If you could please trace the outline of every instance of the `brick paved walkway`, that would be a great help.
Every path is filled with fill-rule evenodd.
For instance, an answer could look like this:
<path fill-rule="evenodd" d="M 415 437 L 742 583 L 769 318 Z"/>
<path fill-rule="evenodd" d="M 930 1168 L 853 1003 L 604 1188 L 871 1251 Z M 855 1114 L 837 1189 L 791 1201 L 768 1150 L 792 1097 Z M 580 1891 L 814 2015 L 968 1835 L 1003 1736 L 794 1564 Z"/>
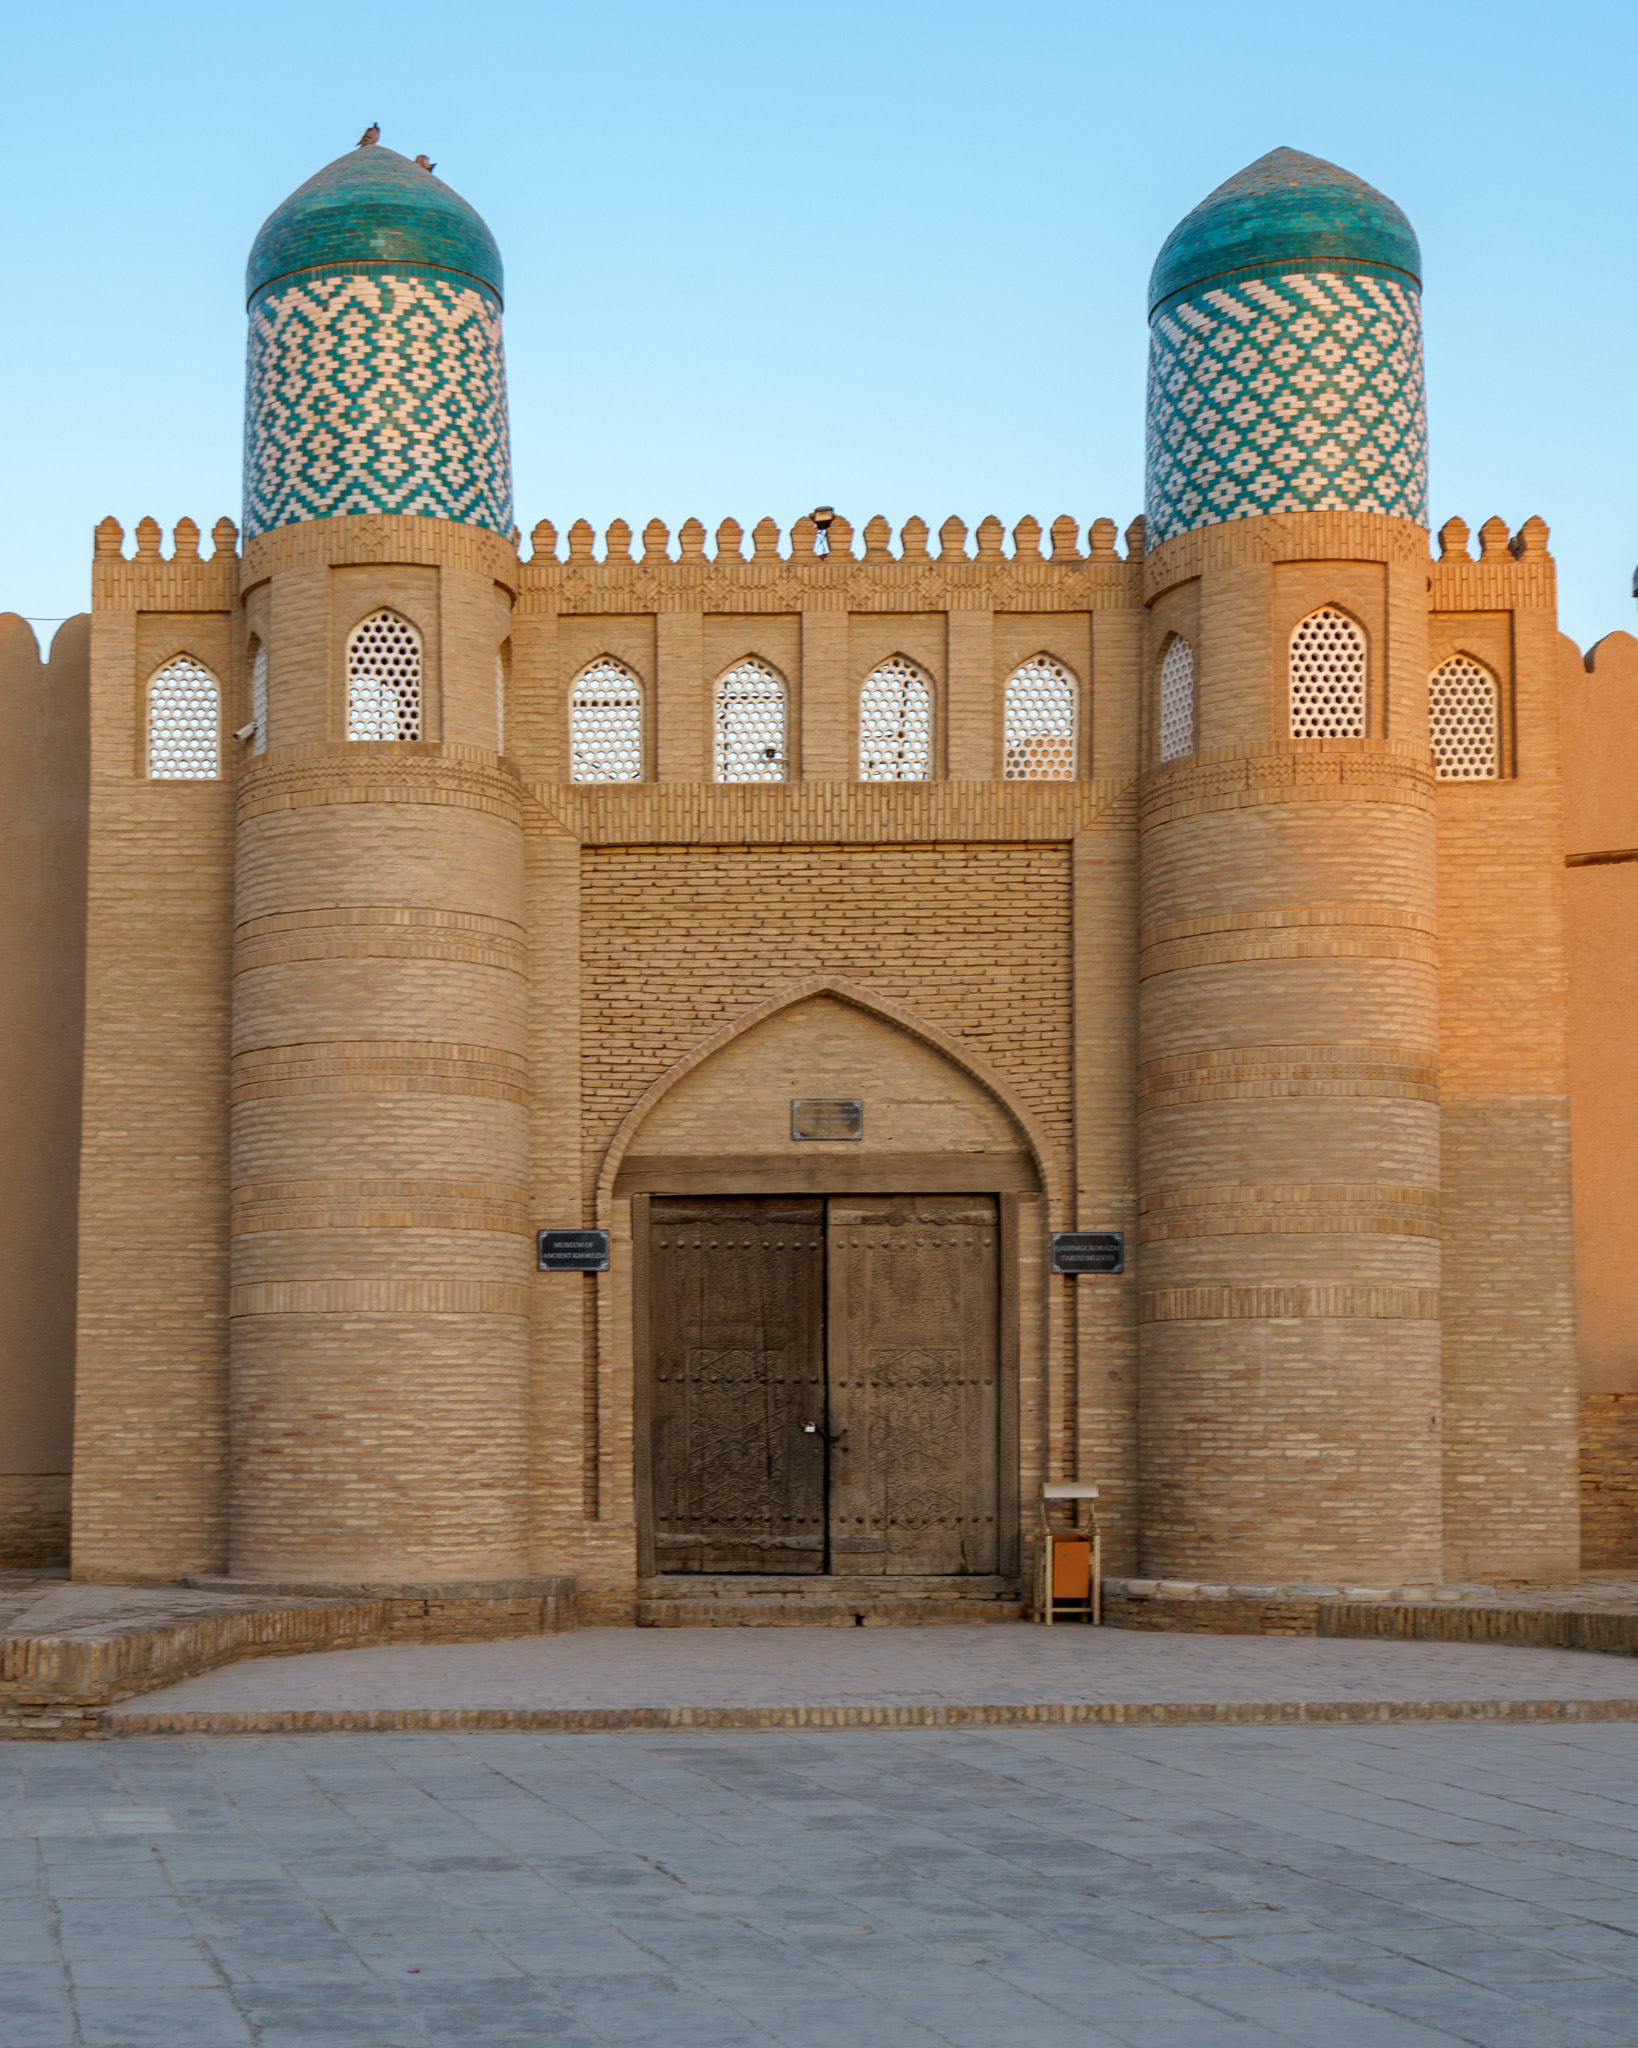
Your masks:
<path fill-rule="evenodd" d="M 1638 1700 L 1638 1659 L 1511 1646 L 1189 1635 L 992 1623 L 979 1627 L 634 1630 L 606 1628 L 500 1643 L 379 1648 L 244 1661 L 130 1701 L 130 1712 L 228 1714 L 277 1710 L 545 1707 L 993 1704 L 1102 1700 L 1134 1702 L 1397 1700 Z"/>
<path fill-rule="evenodd" d="M 1638 1726 L 1576 1729 L 1466 1729 L 390 1736 L 0 1745 L 0 2048 L 591 2048 L 600 2043 L 797 2048 L 1392 2048 L 1599 2048 L 1638 2041 Z"/>

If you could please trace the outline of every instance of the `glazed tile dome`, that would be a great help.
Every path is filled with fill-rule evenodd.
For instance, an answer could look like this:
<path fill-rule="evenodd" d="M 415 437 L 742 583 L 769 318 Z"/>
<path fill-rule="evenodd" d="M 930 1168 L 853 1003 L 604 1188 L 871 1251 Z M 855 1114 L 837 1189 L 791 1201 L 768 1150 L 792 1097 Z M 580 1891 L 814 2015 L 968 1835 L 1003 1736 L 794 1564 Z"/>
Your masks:
<path fill-rule="evenodd" d="M 249 264 L 243 530 L 249 538 L 298 521 L 374 513 L 427 516 L 510 533 L 513 509 L 502 327 L 502 266 L 496 243 L 474 209 L 420 165 L 378 145 L 363 145 L 321 170 L 272 213 L 256 238 Z"/>
<path fill-rule="evenodd" d="M 1151 277 L 1145 535 L 1150 548 L 1193 529 L 1229 520 L 1304 512 L 1366 513 L 1427 524 L 1427 430 L 1422 352 L 1420 254 L 1410 223 L 1394 203 L 1346 170 L 1290 149 L 1276 149 L 1223 183 L 1176 227 L 1163 246 Z"/>
<path fill-rule="evenodd" d="M 377 144 L 361 146 L 327 165 L 289 196 L 265 221 L 253 245 L 246 276 L 247 303 L 276 283 L 304 273 L 355 274 L 395 266 L 473 280 L 500 301 L 503 293 L 503 270 L 498 247 L 479 214 L 450 187 L 406 157 Z"/>
<path fill-rule="evenodd" d="M 1175 227 L 1162 246 L 1151 277 L 1148 297 L 1151 314 L 1168 300 L 1201 288 L 1277 271 L 1387 274 L 1420 288 L 1420 249 L 1408 218 L 1392 200 L 1349 171 L 1302 152 L 1282 147 L 1271 151 L 1225 181 Z"/>

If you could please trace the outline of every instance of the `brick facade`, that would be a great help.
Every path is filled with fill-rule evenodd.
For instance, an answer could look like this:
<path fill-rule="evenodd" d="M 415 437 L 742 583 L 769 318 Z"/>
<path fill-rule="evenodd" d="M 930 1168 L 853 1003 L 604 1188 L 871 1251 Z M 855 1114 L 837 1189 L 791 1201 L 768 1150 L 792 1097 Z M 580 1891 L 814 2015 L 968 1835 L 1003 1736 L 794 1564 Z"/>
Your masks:
<path fill-rule="evenodd" d="M 1538 527 L 1505 552 L 1418 561 L 1416 530 L 1374 514 L 1315 514 L 1209 528 L 1123 558 L 1111 523 L 965 535 L 814 533 L 666 537 L 536 536 L 528 559 L 474 528 L 374 514 L 285 528 L 210 558 L 100 535 L 94 612 L 92 858 L 75 1571 L 96 1578 L 222 1570 L 289 1581 L 575 1572 L 591 1613 L 629 1617 L 636 1594 L 630 1202 L 656 1157 L 733 1174 L 790 1151 L 773 1109 L 803 1076 L 869 1093 L 873 1159 L 981 1156 L 1017 1202 L 1020 1478 L 1091 1477 L 1104 1486 L 1110 1567 L 1213 1578 L 1562 1577 L 1574 1572 L 1574 1394 L 1551 565 Z M 184 646 L 222 679 L 224 736 L 244 720 L 254 648 L 269 650 L 267 751 L 225 739 L 219 781 L 165 784 L 145 774 L 143 692 L 156 665 Z M 1341 605 L 1368 635 L 1372 726 L 1364 740 L 1281 740 L 1290 631 L 1319 605 Z M 422 635 L 427 738 L 409 747 L 345 742 L 345 645 L 353 624 L 385 604 Z M 1453 788 L 1426 768 L 1427 665 L 1457 645 L 1505 675 L 1507 773 Z M 715 678 L 753 654 L 789 685 L 791 780 L 739 787 L 707 779 Z M 894 652 L 932 679 L 935 779 L 853 782 L 859 685 Z M 1078 689 L 1079 773 L 1070 782 L 1007 782 L 1001 759 L 1007 678 L 1038 653 L 1067 667 Z M 646 780 L 609 786 L 566 781 L 570 686 L 605 654 L 642 685 Z M 1197 646 L 1197 751 L 1156 760 L 1157 664 L 1177 631 Z M 614 1269 L 597 1279 L 534 1274 L 529 1232 L 596 1220 L 614 1231 Z M 1129 1271 L 1107 1282 L 1049 1277 L 1046 1230 L 1126 1227 Z M 1507 1189 L 1530 1184 L 1534 1258 L 1513 1257 Z M 1486 1020 L 1504 986 L 1536 1021 L 1500 1042 Z M 1510 863 L 1505 917 L 1490 880 Z"/>
<path fill-rule="evenodd" d="M 78 1214 L 72 1566 L 81 1577 L 464 1585 L 573 1574 L 585 1615 L 635 1617 L 645 1466 L 647 1203 L 656 1196 L 982 1194 L 995 1227 L 1002 1521 L 1051 1478 L 1097 1482 L 1110 1570 L 1200 1581 L 1568 1580 L 1578 1570 L 1577 1454 L 1593 1556 L 1638 1557 L 1625 1402 L 1638 1397 L 1630 1157 L 1638 644 L 1614 635 L 1582 663 L 1559 635 L 1545 526 L 1426 529 L 1419 248 L 1394 202 L 1334 164 L 1278 149 L 1219 186 L 1168 237 L 1151 281 L 1150 522 L 1034 520 L 776 523 L 512 530 L 498 248 L 469 203 L 372 134 L 276 208 L 252 251 L 246 545 L 233 529 L 98 528 L 88 653 L 64 643 L 90 711 L 86 933 L 41 872 L 0 898 L 0 922 L 85 1027 L 82 1130 L 64 1100 L 26 1120 L 58 1011 L 30 997 L 8 1103 L 40 1164 L 40 1216 Z M 65 1229 L 50 1262 L 0 1270 L 27 1355 L 0 1351 L 0 1414 L 20 1448 L 0 1475 L 0 1553 L 26 1560 L 57 1539 L 68 1481 Z M 1119 1276 L 1052 1276 L 1051 1230 L 1123 1230 L 1129 1255 Z M 552 1224 L 611 1233 L 606 1272 L 537 1273 L 531 1233 Z M 798 1141 L 788 1113 L 800 1095 L 862 1100 L 861 1140 Z M 41 677 L 13 633 L 0 669 L 32 705 Z M 67 744 L 48 789 L 84 808 Z"/>

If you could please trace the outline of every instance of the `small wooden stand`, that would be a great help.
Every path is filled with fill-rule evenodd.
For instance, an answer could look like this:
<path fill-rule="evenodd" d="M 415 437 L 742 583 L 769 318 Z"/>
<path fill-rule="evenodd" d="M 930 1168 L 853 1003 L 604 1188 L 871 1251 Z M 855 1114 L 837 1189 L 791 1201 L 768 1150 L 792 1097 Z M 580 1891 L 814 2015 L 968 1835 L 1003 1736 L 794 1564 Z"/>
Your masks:
<path fill-rule="evenodd" d="M 1074 1619 L 1101 1626 L 1101 1536 L 1095 1507 L 1087 1505 L 1087 1526 L 1081 1526 L 1082 1503 L 1096 1502 L 1100 1490 L 1094 1485 L 1069 1482 L 1043 1483 L 1040 1500 L 1040 1554 L 1037 1571 L 1036 1619 L 1050 1625 L 1057 1619 Z M 1073 1503 L 1074 1523 L 1069 1531 L 1055 1531 L 1050 1524 L 1050 1502 L 1062 1500 Z"/>

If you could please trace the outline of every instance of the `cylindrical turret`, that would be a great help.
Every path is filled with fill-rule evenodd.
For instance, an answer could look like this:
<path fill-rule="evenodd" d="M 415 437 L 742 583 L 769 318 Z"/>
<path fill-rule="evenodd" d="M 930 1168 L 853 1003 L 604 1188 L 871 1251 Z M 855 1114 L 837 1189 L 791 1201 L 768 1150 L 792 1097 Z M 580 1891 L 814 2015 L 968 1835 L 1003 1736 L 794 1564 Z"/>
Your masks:
<path fill-rule="evenodd" d="M 1151 618 L 1149 740 L 1142 794 L 1141 1247 L 1145 1570 L 1198 1580 L 1327 1582 L 1439 1577 L 1440 1539 L 1434 791 L 1427 739 L 1425 434 L 1416 239 L 1399 208 L 1346 171 L 1279 149 L 1220 187 L 1166 241 L 1152 278 L 1146 588 Z"/>
<path fill-rule="evenodd" d="M 502 1578 L 525 1568 L 528 1231 L 522 789 L 498 757 L 497 675 L 515 581 L 497 250 L 477 214 L 421 166 L 367 145 L 320 172 L 270 217 L 251 254 L 243 588 L 259 725 L 240 787 L 234 1005 L 232 1570 L 241 1576 L 319 1581 Z"/>

